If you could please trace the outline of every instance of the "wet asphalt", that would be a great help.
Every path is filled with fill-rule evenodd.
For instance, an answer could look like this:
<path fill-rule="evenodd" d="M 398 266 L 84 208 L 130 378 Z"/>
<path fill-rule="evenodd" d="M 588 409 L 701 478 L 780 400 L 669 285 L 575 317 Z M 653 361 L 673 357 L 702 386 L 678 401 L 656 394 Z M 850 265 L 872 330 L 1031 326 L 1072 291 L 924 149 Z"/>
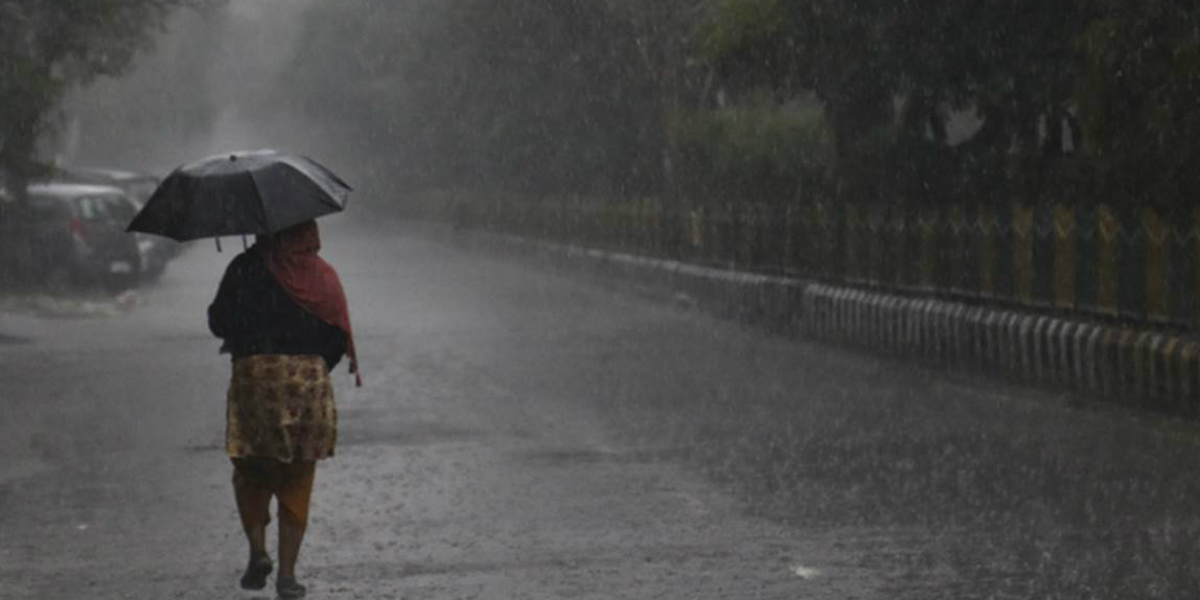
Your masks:
<path fill-rule="evenodd" d="M 350 298 L 367 387 L 356 389 L 342 367 L 335 376 L 342 428 L 337 456 L 319 465 L 312 519 L 298 572 L 313 598 L 845 599 L 1200 598 L 1200 439 L 1196 427 L 1069 397 L 870 357 L 719 320 L 655 297 L 485 254 L 451 236 L 382 226 L 356 227 L 335 217 L 325 229 L 326 255 L 340 270 Z M 119 302 L 5 299 L 0 311 L 0 599 L 85 598 L 271 598 L 236 589 L 245 554 L 221 444 L 228 365 L 205 328 L 204 311 L 231 252 L 198 243 L 160 281 Z"/>

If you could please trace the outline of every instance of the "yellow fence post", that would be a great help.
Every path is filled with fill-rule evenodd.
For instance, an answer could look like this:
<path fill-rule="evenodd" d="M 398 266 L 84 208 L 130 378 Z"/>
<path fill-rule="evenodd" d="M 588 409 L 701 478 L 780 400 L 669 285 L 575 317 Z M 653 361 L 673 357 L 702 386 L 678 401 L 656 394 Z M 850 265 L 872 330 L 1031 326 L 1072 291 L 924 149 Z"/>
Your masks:
<path fill-rule="evenodd" d="M 918 211 L 918 221 L 920 241 L 920 287 L 926 291 L 937 290 L 937 213 L 935 208 L 921 207 Z"/>
<path fill-rule="evenodd" d="M 1192 247 L 1195 253 L 1193 262 L 1192 287 L 1190 291 L 1189 298 L 1195 300 L 1194 308 L 1197 312 L 1193 315 L 1194 323 L 1200 323 L 1200 208 L 1193 213 L 1192 228 L 1189 234 Z"/>
<path fill-rule="evenodd" d="M 994 211 L 990 208 L 985 206 L 979 206 L 977 212 L 975 237 L 977 246 L 978 293 L 985 297 L 994 297 L 996 293 L 996 284 L 995 277 L 996 271 L 994 239 L 998 225 Z"/>
<path fill-rule="evenodd" d="M 1031 306 L 1033 300 L 1033 229 L 1034 211 L 1030 208 L 1016 205 L 1013 209 L 1013 267 L 1012 272 L 1014 280 L 1013 289 L 1014 294 L 1020 303 Z"/>
<path fill-rule="evenodd" d="M 946 252 L 949 259 L 943 266 L 946 273 L 945 280 L 950 291 L 959 294 L 967 292 L 967 266 L 965 258 L 967 247 L 967 235 L 970 230 L 968 226 L 964 209 L 961 205 L 956 204 L 950 208 L 946 226 L 950 234 L 949 238 L 952 245 Z"/>
<path fill-rule="evenodd" d="M 902 201 L 897 201 L 891 208 L 888 224 L 890 231 L 887 251 L 891 256 L 891 277 L 883 282 L 905 290 L 910 284 L 912 259 L 909 242 L 912 232 L 907 217 L 906 207 Z"/>
<path fill-rule="evenodd" d="M 1145 236 L 1145 262 L 1144 266 L 1145 280 L 1145 310 L 1148 317 L 1153 320 L 1166 321 L 1169 317 L 1168 293 L 1169 257 L 1167 250 L 1168 229 L 1162 218 L 1153 209 L 1147 208 L 1142 211 L 1142 226 Z"/>
<path fill-rule="evenodd" d="M 866 279 L 873 285 L 883 284 L 883 255 L 885 251 L 885 244 L 888 237 L 885 233 L 886 223 L 882 203 L 872 203 L 868 210 L 867 222 L 868 240 L 868 249 Z"/>
<path fill-rule="evenodd" d="M 1121 225 L 1115 213 L 1108 207 L 1103 205 L 1097 208 L 1097 244 L 1096 259 L 1098 264 L 1097 299 L 1097 308 L 1102 312 L 1114 315 L 1118 313 L 1119 291 L 1119 266 Z"/>
<path fill-rule="evenodd" d="M 859 208 L 853 203 L 846 203 L 843 208 L 844 214 L 844 253 L 844 261 L 843 274 L 848 281 L 857 281 L 861 276 L 859 268 L 860 262 L 860 254 L 859 247 L 862 237 L 862 230 L 859 215 Z"/>
<path fill-rule="evenodd" d="M 703 246 L 702 222 L 703 218 L 701 211 L 693 209 L 688 212 L 687 229 L 688 241 L 693 248 L 699 248 Z"/>
<path fill-rule="evenodd" d="M 1070 207 L 1059 205 L 1054 207 L 1054 303 L 1057 308 L 1072 309 L 1076 307 L 1076 269 L 1078 261 L 1077 242 L 1077 233 L 1075 217 L 1075 211 Z"/>

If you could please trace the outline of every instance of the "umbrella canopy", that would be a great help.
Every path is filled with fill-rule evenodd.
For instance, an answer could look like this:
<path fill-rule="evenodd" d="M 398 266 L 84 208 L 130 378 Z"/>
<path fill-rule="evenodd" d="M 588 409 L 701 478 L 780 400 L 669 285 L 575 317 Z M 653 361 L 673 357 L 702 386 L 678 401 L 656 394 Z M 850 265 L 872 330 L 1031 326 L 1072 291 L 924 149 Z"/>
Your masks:
<path fill-rule="evenodd" d="M 128 231 L 160 235 L 180 241 L 209 237 L 274 233 L 293 225 L 344 209 L 351 189 L 347 184 L 325 167 L 308 158 L 269 150 L 262 150 L 209 157 L 179 167 L 164 179 L 128 227 Z"/>

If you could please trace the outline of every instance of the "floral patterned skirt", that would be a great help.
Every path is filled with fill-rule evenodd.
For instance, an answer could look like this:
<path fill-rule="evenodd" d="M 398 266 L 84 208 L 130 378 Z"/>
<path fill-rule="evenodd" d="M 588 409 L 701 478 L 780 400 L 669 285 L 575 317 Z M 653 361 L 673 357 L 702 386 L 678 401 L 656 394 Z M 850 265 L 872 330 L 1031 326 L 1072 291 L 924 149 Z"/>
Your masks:
<path fill-rule="evenodd" d="M 230 458 L 258 457 L 274 459 L 283 462 L 319 460 L 333 455 L 337 436 L 337 414 L 328 371 L 323 359 L 317 356 L 277 355 L 255 355 L 235 359 L 227 401 L 226 447 Z"/>

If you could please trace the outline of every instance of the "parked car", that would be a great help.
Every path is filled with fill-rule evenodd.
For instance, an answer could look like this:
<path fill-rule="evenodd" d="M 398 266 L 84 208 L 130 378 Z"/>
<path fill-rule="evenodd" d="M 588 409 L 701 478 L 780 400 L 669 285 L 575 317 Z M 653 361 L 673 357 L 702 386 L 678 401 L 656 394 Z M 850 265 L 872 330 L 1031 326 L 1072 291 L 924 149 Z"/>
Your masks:
<path fill-rule="evenodd" d="M 179 254 L 182 246 L 178 242 L 159 236 L 142 233 L 129 233 L 136 241 L 141 261 L 140 276 L 141 281 L 148 282 L 156 280 L 164 273 L 169 262 Z M 127 196 L 126 198 L 130 206 L 129 219 L 125 222 L 126 226 L 141 209 L 143 204 Z"/>
<path fill-rule="evenodd" d="M 133 200 L 140 204 L 144 204 L 154 192 L 160 182 L 160 178 L 154 174 L 140 172 L 114 169 L 89 167 L 59 167 L 54 176 L 55 181 L 111 186 L 119 188 L 126 192 Z"/>
<path fill-rule="evenodd" d="M 153 193 L 160 182 L 160 178 L 152 174 L 140 172 L 114 169 L 89 167 L 60 167 L 55 174 L 56 180 L 68 182 L 110 186 L 122 189 L 134 206 L 134 215 L 140 209 Z M 141 234 L 135 234 L 142 259 L 141 277 L 143 281 L 151 281 L 157 279 L 165 270 L 169 262 L 182 251 L 182 244 L 163 237 Z"/>
<path fill-rule="evenodd" d="M 109 186 L 63 183 L 32 184 L 27 188 L 29 204 L 27 227 L 38 243 L 34 249 L 34 265 L 46 284 L 53 289 L 60 290 L 73 286 L 99 284 L 114 290 L 136 286 L 141 274 L 143 259 L 137 238 L 124 230 L 138 210 L 122 189 Z"/>

